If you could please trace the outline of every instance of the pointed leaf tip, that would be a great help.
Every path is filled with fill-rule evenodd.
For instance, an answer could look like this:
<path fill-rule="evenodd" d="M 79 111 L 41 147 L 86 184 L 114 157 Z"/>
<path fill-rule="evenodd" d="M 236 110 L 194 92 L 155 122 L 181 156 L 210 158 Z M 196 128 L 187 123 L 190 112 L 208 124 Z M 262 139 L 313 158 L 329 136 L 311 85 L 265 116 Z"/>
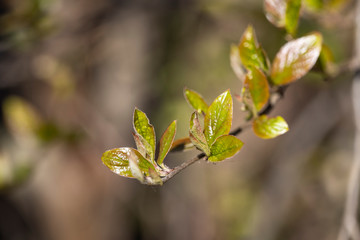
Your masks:
<path fill-rule="evenodd" d="M 185 98 L 191 107 L 199 113 L 206 114 L 208 109 L 208 105 L 207 104 L 201 95 L 195 91 L 187 88 L 184 88 L 184 94 Z"/>
<path fill-rule="evenodd" d="M 176 120 L 174 120 L 167 128 L 163 134 L 160 140 L 159 145 L 159 153 L 158 157 L 157 162 L 159 165 L 162 165 L 164 160 L 170 149 L 173 143 L 175 137 L 176 131 Z"/>
<path fill-rule="evenodd" d="M 137 108 L 135 108 L 133 118 L 133 124 L 135 132 L 140 136 L 140 140 L 143 141 L 143 145 L 145 146 L 146 150 L 146 152 L 152 162 L 154 162 L 156 141 L 155 132 L 154 128 L 150 123 L 149 119 L 147 118 L 146 114 Z"/>

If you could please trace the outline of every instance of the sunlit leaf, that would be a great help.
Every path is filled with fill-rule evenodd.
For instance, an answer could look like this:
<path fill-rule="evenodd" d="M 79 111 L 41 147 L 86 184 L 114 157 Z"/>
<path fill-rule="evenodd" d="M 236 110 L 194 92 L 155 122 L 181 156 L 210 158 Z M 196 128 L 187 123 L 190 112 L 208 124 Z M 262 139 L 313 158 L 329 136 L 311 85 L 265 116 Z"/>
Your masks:
<path fill-rule="evenodd" d="M 198 93 L 192 90 L 185 88 L 184 91 L 184 95 L 187 101 L 190 105 L 192 107 L 199 113 L 207 114 L 208 106 L 201 95 Z"/>
<path fill-rule="evenodd" d="M 252 100 L 255 107 L 256 111 L 260 111 L 267 103 L 269 99 L 270 94 L 269 89 L 269 85 L 267 79 L 265 75 L 262 71 L 255 67 L 251 67 L 248 72 L 246 76 L 245 82 L 245 86 L 249 91 L 251 95 Z"/>
<path fill-rule="evenodd" d="M 300 12 L 301 4 L 301 0 L 287 0 L 287 4 L 285 18 L 285 28 L 288 33 L 290 33 L 293 37 L 295 34 L 297 29 Z"/>
<path fill-rule="evenodd" d="M 145 140 L 145 142 L 143 142 L 144 147 L 145 146 L 147 154 L 151 160 L 152 162 L 153 160 L 154 162 L 156 141 L 154 128 L 150 123 L 145 113 L 136 108 L 134 112 L 133 120 L 134 130 L 143 138 L 139 138 Z"/>
<path fill-rule="evenodd" d="M 253 66 L 257 67 L 266 71 L 269 69 L 269 62 L 263 50 L 259 45 L 256 38 L 255 32 L 252 26 L 250 24 L 245 31 L 240 41 L 239 46 L 239 52 L 241 61 L 244 66 L 248 68 Z"/>
<path fill-rule="evenodd" d="M 186 137 L 187 138 L 183 138 L 175 140 L 172 145 L 170 151 L 182 151 L 193 148 L 194 146 L 191 141 L 190 138 Z"/>
<path fill-rule="evenodd" d="M 239 50 L 239 48 L 237 45 L 233 44 L 231 45 L 230 56 L 230 62 L 232 69 L 239 80 L 240 80 L 242 84 L 246 76 L 245 70 L 241 62 Z"/>
<path fill-rule="evenodd" d="M 134 178 L 129 162 L 131 157 L 133 162 L 134 160 L 136 164 L 133 164 L 133 169 L 138 167 L 143 175 L 148 175 L 150 168 L 154 169 L 154 166 L 146 159 L 136 150 L 132 148 L 117 148 L 106 151 L 102 156 L 102 160 L 105 165 L 113 172 L 121 176 L 127 177 Z M 138 175 L 137 171 L 134 175 Z M 137 167 L 134 166 L 137 165 Z"/>
<path fill-rule="evenodd" d="M 286 0 L 265 0 L 264 3 L 264 7 L 266 18 L 273 24 L 278 27 L 283 27 L 285 26 L 285 22 L 286 8 L 287 7 Z"/>
<path fill-rule="evenodd" d="M 211 146 L 213 143 L 219 136 L 228 134 L 230 131 L 232 122 L 233 110 L 233 102 L 229 89 L 227 91 L 218 96 L 213 102 L 210 106 L 204 120 L 204 131 L 205 137 L 208 143 L 208 146 Z"/>
<path fill-rule="evenodd" d="M 253 125 L 253 129 L 256 135 L 260 137 L 260 138 L 267 139 L 274 138 L 285 133 L 289 130 L 288 125 L 284 119 L 280 116 L 272 118 L 269 118 L 265 115 L 263 115 L 254 120 Z"/>
<path fill-rule="evenodd" d="M 134 154 L 130 154 L 128 155 L 129 159 L 129 166 L 132 176 L 137 179 L 142 183 L 144 182 L 144 175 L 139 166 L 138 159 L 138 157 Z"/>
<path fill-rule="evenodd" d="M 195 145 L 195 147 L 204 152 L 207 156 L 210 155 L 210 150 L 204 134 L 203 129 L 199 121 L 197 112 L 194 112 L 191 117 L 190 123 L 190 127 L 189 134 L 191 142 Z"/>
<path fill-rule="evenodd" d="M 302 77 L 313 67 L 317 60 L 319 56 L 321 50 L 322 42 L 322 37 L 320 33 L 313 33 L 313 34 L 293 40 L 285 44 L 280 50 L 277 54 L 274 60 L 272 67 L 271 74 L 271 78 L 272 82 L 276 85 L 283 85 L 288 84 Z"/>
<path fill-rule="evenodd" d="M 211 154 L 208 159 L 209 161 L 214 162 L 222 161 L 223 160 L 229 158 L 233 156 L 242 148 L 243 144 L 244 143 L 234 136 L 230 135 L 224 135 L 226 136 L 221 136 L 217 138 L 213 145 L 211 147 Z"/>
<path fill-rule="evenodd" d="M 176 132 L 176 121 L 173 121 L 168 127 L 163 134 L 160 140 L 159 145 L 159 153 L 157 161 L 157 162 L 160 166 L 162 164 L 164 159 L 168 153 L 173 143 Z"/>

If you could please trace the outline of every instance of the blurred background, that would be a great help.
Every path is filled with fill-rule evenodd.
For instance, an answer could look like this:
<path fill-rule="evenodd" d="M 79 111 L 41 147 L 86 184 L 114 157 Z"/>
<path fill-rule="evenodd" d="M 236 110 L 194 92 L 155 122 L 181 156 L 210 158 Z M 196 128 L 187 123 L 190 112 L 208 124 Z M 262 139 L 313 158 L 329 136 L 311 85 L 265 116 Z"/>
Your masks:
<path fill-rule="evenodd" d="M 262 0 L 76 0 L 2 0 L 0 6 L 0 239 L 9 240 L 35 239 L 64 240 L 166 239 L 181 240 L 186 239 L 301 240 L 336 239 L 341 223 L 349 171 L 352 161 L 354 131 L 350 95 L 351 73 L 326 81 L 320 73 L 311 73 L 290 87 L 271 115 L 282 115 L 289 122 L 290 132 L 273 140 L 260 140 L 248 129 L 238 136 L 245 144 L 240 153 L 231 159 L 217 165 L 199 162 L 188 168 L 161 187 L 142 186 L 138 181 L 119 177 L 108 170 L 100 161 L 103 151 L 116 147 L 135 146 L 132 137 L 132 114 L 135 106 L 147 113 L 156 130 L 158 139 L 171 120 L 178 119 L 177 138 L 186 137 L 191 110 L 184 99 L 182 91 L 185 86 L 200 92 L 209 103 L 222 92 L 230 88 L 233 95 L 240 92 L 240 83 L 231 69 L 229 60 L 230 44 L 238 42 L 247 25 L 252 23 L 257 33 L 258 39 L 272 60 L 285 41 L 285 31 L 272 26 L 265 18 Z M 336 63 L 346 62 L 352 56 L 353 34 L 353 1 L 332 0 L 336 6 L 325 11 L 307 11 L 300 22 L 299 36 L 318 29 L 323 32 L 326 44 L 332 49 Z M 173 167 L 196 155 L 196 149 L 188 152 L 170 154 L 164 162 Z M 245 123 L 239 104 L 234 102 L 234 128 Z"/>

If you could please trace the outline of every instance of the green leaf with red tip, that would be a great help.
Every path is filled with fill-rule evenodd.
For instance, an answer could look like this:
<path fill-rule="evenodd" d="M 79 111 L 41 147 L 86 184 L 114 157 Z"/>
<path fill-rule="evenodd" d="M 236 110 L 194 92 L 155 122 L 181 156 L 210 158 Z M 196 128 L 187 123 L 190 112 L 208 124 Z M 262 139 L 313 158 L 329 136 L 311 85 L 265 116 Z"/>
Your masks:
<path fill-rule="evenodd" d="M 233 110 L 233 102 L 229 89 L 227 91 L 218 96 L 213 102 L 210 106 L 204 120 L 204 134 L 208 144 L 211 148 L 211 146 L 217 138 L 223 135 L 227 135 L 230 131 L 232 122 Z"/>
<path fill-rule="evenodd" d="M 139 174 L 139 170 L 145 176 L 149 174 L 149 168 L 154 169 L 154 166 L 135 149 L 131 148 L 123 147 L 125 148 L 117 148 L 106 151 L 102 156 L 102 162 L 113 172 L 121 176 L 133 178 L 135 177 L 139 179 L 140 178 Z M 133 162 L 131 168 L 129 162 L 130 158 Z"/>
<path fill-rule="evenodd" d="M 184 90 L 184 94 L 185 98 L 191 107 L 199 113 L 203 113 L 204 115 L 207 113 L 208 107 L 207 103 L 204 100 L 202 96 L 198 93 L 192 90 L 185 88 Z"/>
<path fill-rule="evenodd" d="M 259 68 L 265 71 L 265 72 L 268 71 L 269 67 L 269 61 L 265 53 L 261 47 L 260 47 L 256 38 L 255 31 L 251 25 L 249 25 L 245 31 L 240 41 L 239 46 L 239 52 L 241 61 L 243 65 L 247 68 L 254 66 Z"/>
<path fill-rule="evenodd" d="M 271 71 L 271 80 L 274 85 L 285 85 L 295 81 L 307 74 L 316 62 L 320 54 L 322 43 L 322 35 L 319 33 L 315 33 L 290 41 L 283 46 L 277 54 L 274 60 Z"/>
<path fill-rule="evenodd" d="M 270 93 L 268 81 L 264 73 L 256 67 L 250 67 L 248 73 L 247 73 L 244 86 L 249 91 L 255 108 L 258 113 L 267 103 L 269 99 L 270 95 Z"/>
<path fill-rule="evenodd" d="M 285 18 L 287 5 L 286 0 L 265 0 L 264 2 L 264 6 L 265 14 L 266 18 L 273 24 L 278 27 L 284 27 L 285 25 Z"/>
<path fill-rule="evenodd" d="M 230 56 L 230 62 L 232 69 L 239 80 L 243 83 L 245 78 L 246 73 L 243 65 L 241 61 L 240 56 L 239 48 L 237 45 L 233 44 L 231 45 Z"/>
<path fill-rule="evenodd" d="M 160 140 L 159 145 L 159 154 L 157 159 L 157 163 L 160 165 L 162 165 L 163 161 L 168 153 L 173 143 L 176 132 L 176 121 L 173 121 L 168 127 L 163 134 Z"/>
<path fill-rule="evenodd" d="M 300 12 L 301 4 L 301 0 L 287 0 L 287 4 L 285 16 L 285 28 L 287 32 L 293 36 L 295 36 L 296 31 L 297 29 Z"/>
<path fill-rule="evenodd" d="M 141 136 L 139 140 L 143 141 L 143 145 L 145 146 L 147 155 L 150 159 L 153 163 L 154 162 L 156 141 L 154 128 L 150 123 L 145 113 L 140 110 L 136 108 L 134 112 L 133 121 L 134 130 L 135 130 L 138 135 Z"/>
<path fill-rule="evenodd" d="M 280 116 L 272 118 L 269 118 L 265 115 L 261 115 L 261 116 L 254 120 L 253 123 L 253 130 L 256 135 L 261 138 L 265 139 L 269 139 L 274 138 L 285 133 L 289 130 L 288 125 L 284 119 Z"/>
<path fill-rule="evenodd" d="M 221 136 L 217 138 L 213 145 L 211 147 L 211 153 L 209 157 L 208 158 L 209 161 L 214 162 L 218 162 L 224 160 L 233 156 L 242 148 L 243 144 L 244 143 L 234 136 L 230 135 L 224 135 L 226 136 Z"/>
<path fill-rule="evenodd" d="M 208 156 L 210 155 L 210 150 L 202 128 L 198 118 L 198 113 L 196 112 L 194 112 L 191 117 L 190 124 L 189 136 L 191 141 L 195 146 L 197 148 L 203 152 Z"/>

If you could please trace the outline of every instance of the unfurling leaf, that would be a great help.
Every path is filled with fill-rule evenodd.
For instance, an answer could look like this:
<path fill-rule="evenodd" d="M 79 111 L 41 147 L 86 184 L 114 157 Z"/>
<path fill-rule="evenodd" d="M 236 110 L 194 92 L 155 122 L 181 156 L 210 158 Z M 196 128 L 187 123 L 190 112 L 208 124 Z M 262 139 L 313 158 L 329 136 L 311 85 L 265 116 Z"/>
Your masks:
<path fill-rule="evenodd" d="M 192 90 L 185 88 L 184 91 L 184 95 L 187 101 L 190 105 L 195 110 L 199 113 L 203 113 L 205 116 L 206 112 L 207 114 L 208 106 L 201 95 L 198 93 Z"/>
<path fill-rule="evenodd" d="M 213 145 L 211 147 L 211 154 L 208 159 L 209 161 L 214 162 L 218 162 L 231 157 L 235 155 L 242 147 L 244 143 L 234 136 L 230 135 L 224 135 L 226 136 L 221 136 L 217 138 Z"/>
<path fill-rule="evenodd" d="M 230 62 L 232 69 L 237 77 L 241 82 L 242 83 L 244 82 L 245 76 L 246 75 L 245 70 L 241 62 L 239 50 L 239 48 L 237 45 L 233 44 L 231 45 L 230 56 Z"/>
<path fill-rule="evenodd" d="M 139 171 L 145 176 L 149 174 L 149 168 L 154 169 L 154 166 L 146 159 L 136 150 L 132 148 L 117 148 L 106 151 L 102 156 L 102 160 L 105 165 L 113 172 L 121 176 L 133 178 L 136 178 L 140 180 Z M 133 161 L 131 168 L 129 161 Z"/>
<path fill-rule="evenodd" d="M 231 128 L 233 112 L 233 102 L 229 89 L 227 91 L 218 96 L 213 102 L 210 106 L 204 120 L 204 132 L 207 142 L 210 147 L 219 136 L 225 135 L 229 133 Z"/>
<path fill-rule="evenodd" d="M 270 94 L 269 89 L 269 85 L 266 77 L 264 73 L 256 67 L 251 67 L 248 72 L 246 76 L 245 83 L 245 88 L 249 90 L 254 105 L 257 112 L 259 112 L 267 103 L 269 99 Z"/>
<path fill-rule="evenodd" d="M 202 128 L 198 118 L 198 116 L 197 112 L 194 112 L 191 117 L 190 123 L 190 127 L 189 134 L 191 142 L 195 145 L 195 147 L 202 151 L 208 156 L 210 155 L 210 150 Z"/>
<path fill-rule="evenodd" d="M 255 32 L 252 26 L 250 24 L 245 31 L 240 41 L 239 46 L 239 52 L 241 61 L 243 65 L 247 68 L 254 66 L 259 68 L 265 71 L 265 72 L 268 71 L 269 67 L 269 61 L 265 53 L 261 47 L 259 45 L 256 38 Z"/>
<path fill-rule="evenodd" d="M 287 0 L 287 4 L 285 18 L 285 28 L 288 33 L 290 33 L 293 37 L 295 34 L 297 29 L 300 12 L 301 4 L 301 0 Z"/>
<path fill-rule="evenodd" d="M 176 132 L 176 121 L 173 121 L 168 127 L 163 134 L 160 140 L 159 145 L 159 153 L 158 157 L 157 162 L 159 165 L 162 165 L 164 159 L 168 153 L 173 143 Z"/>
<path fill-rule="evenodd" d="M 269 139 L 274 138 L 285 133 L 289 130 L 288 125 L 284 119 L 280 116 L 272 118 L 268 118 L 266 115 L 262 115 L 253 121 L 253 129 L 256 135 L 264 139 Z"/>
<path fill-rule="evenodd" d="M 275 58 L 272 66 L 271 75 L 271 79 L 274 85 L 285 85 L 290 83 L 302 77 L 313 67 L 317 60 L 319 56 L 321 50 L 322 42 L 322 35 L 319 33 L 314 33 L 307 36 L 296 39 L 289 42 L 284 45 L 277 54 Z"/>
<path fill-rule="evenodd" d="M 132 133 L 133 135 L 137 150 L 144 156 L 146 156 L 147 151 L 145 145 L 146 144 L 147 144 L 149 148 L 150 145 L 143 139 L 142 135 L 141 137 L 138 133 Z"/>
<path fill-rule="evenodd" d="M 154 185 L 162 185 L 163 183 L 163 182 L 159 174 L 154 170 L 150 168 L 149 171 L 149 175 L 150 176 L 146 177 L 146 180 L 149 184 Z"/>
<path fill-rule="evenodd" d="M 187 138 L 183 138 L 175 140 L 172 145 L 170 151 L 181 151 L 193 148 L 194 146 L 191 141 L 190 138 L 186 137 Z"/>
<path fill-rule="evenodd" d="M 285 19 L 286 9 L 287 7 L 286 0 L 265 0 L 264 3 L 264 7 L 266 18 L 273 24 L 278 27 L 284 27 L 285 25 Z"/>
<path fill-rule="evenodd" d="M 154 128 L 150 123 L 145 113 L 140 110 L 136 108 L 134 112 L 133 120 L 134 130 L 139 134 L 141 142 L 142 140 L 143 142 L 144 147 L 145 146 L 147 154 L 152 162 L 154 162 L 155 154 L 155 149 L 156 141 Z"/>

